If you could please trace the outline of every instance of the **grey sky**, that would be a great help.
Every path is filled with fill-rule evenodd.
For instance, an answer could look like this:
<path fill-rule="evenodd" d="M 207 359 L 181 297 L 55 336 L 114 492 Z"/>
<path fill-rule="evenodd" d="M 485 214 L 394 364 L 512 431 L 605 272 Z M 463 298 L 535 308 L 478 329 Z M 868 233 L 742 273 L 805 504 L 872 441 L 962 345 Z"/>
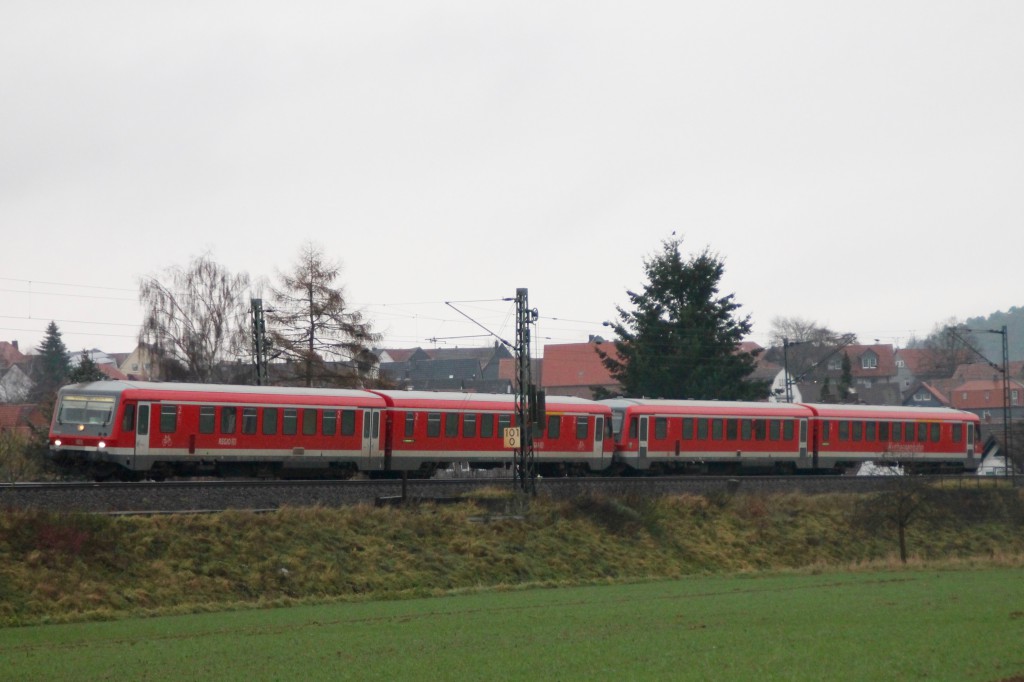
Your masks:
<path fill-rule="evenodd" d="M 1023 304 L 1015 287 L 1024 213 L 1024 3 L 1014 2 L 441 2 L 7 2 L 0 9 L 0 338 L 36 346 L 49 319 L 56 319 L 70 349 L 130 350 L 141 314 L 135 301 L 138 279 L 206 252 L 231 269 L 260 277 L 288 267 L 308 239 L 341 263 L 350 300 L 364 308 L 393 346 L 429 345 L 427 339 L 479 333 L 443 301 L 507 298 L 527 286 L 547 342 L 586 341 L 642 281 L 642 262 L 675 230 L 693 252 L 708 247 L 726 260 L 722 293 L 733 293 L 755 322 L 754 338 L 764 343 L 773 317 L 796 316 L 898 345 L 952 316 L 963 318 Z M 511 336 L 509 303 L 464 306 L 492 330 Z"/>

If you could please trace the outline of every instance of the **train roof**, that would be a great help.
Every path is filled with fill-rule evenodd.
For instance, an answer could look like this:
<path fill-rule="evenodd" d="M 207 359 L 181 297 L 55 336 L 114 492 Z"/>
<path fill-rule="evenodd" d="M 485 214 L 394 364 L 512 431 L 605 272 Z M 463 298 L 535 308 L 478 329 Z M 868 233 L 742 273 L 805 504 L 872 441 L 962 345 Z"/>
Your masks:
<path fill-rule="evenodd" d="M 265 399 L 293 399 L 296 403 L 311 404 L 321 400 L 340 401 L 346 404 L 357 404 L 375 407 L 382 407 L 385 403 L 381 397 L 369 391 L 350 389 L 264 386 L 160 382 L 128 381 L 100 381 L 62 387 L 59 393 L 87 393 L 111 395 L 123 395 L 130 398 L 143 399 L 149 397 L 156 400 L 186 400 L 192 402 L 207 400 L 227 401 L 232 400 L 248 403 L 260 402 Z"/>
<path fill-rule="evenodd" d="M 946 407 L 881 406 L 876 405 L 818 404 L 800 403 L 820 417 L 862 419 L 869 418 L 890 419 L 918 419 L 975 421 L 979 418 L 971 413 Z"/>
<path fill-rule="evenodd" d="M 382 396 L 390 407 L 436 407 L 440 409 L 509 409 L 515 404 L 515 396 L 511 394 L 413 391 L 389 390 L 373 390 L 375 394 Z M 571 411 L 591 413 L 605 413 L 609 409 L 600 403 L 582 398 L 563 396 L 547 396 L 545 403 L 547 411 Z"/>
<path fill-rule="evenodd" d="M 807 408 L 799 404 L 741 401 L 673 400 L 620 398 L 601 400 L 613 409 L 636 408 L 630 411 L 648 414 L 657 414 L 688 415 L 693 414 L 722 415 L 741 414 L 745 416 L 752 414 L 767 417 L 776 416 L 780 417 L 787 416 L 810 417 L 811 413 Z"/>

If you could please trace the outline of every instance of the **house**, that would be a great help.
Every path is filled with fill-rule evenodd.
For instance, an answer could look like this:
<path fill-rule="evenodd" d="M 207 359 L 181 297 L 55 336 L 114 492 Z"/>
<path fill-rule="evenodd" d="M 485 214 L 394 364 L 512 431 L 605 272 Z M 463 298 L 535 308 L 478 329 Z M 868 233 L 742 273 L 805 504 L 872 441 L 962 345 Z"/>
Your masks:
<path fill-rule="evenodd" d="M 601 390 L 614 394 L 621 392 L 621 386 L 614 380 L 598 354 L 598 348 L 614 357 L 618 357 L 614 344 L 597 338 L 593 338 L 585 343 L 557 344 L 545 345 L 542 377 L 540 385 L 548 395 L 555 395 L 592 398 Z"/>
<path fill-rule="evenodd" d="M 511 391 L 511 381 L 501 376 L 501 363 L 511 358 L 513 354 L 504 346 L 496 343 L 492 346 L 470 348 L 410 349 L 377 349 L 373 351 L 380 361 L 379 372 L 383 378 L 406 390 L 446 390 L 470 392 L 496 392 L 503 393 Z"/>
<path fill-rule="evenodd" d="M 117 370 L 131 380 L 146 381 L 153 381 L 160 380 L 159 364 L 156 360 L 155 354 L 149 345 L 140 343 L 118 366 Z"/>
<path fill-rule="evenodd" d="M 0 341 L 0 369 L 23 364 L 28 360 L 27 356 L 20 352 L 17 340 L 10 342 L 4 341 Z"/>
<path fill-rule="evenodd" d="M 48 425 L 48 421 L 37 404 L 5 404 L 0 406 L 0 432 L 12 432 L 28 439 L 33 435 L 33 431 L 45 431 Z"/>
<path fill-rule="evenodd" d="M 34 383 L 28 375 L 26 370 L 20 365 L 16 364 L 0 370 L 0 403 L 19 403 L 27 399 L 32 389 Z"/>
<path fill-rule="evenodd" d="M 997 378 L 970 380 L 959 385 L 950 391 L 950 404 L 954 408 L 971 412 L 979 416 L 984 424 L 1003 423 L 1004 409 L 1004 386 L 1002 377 Z M 1011 422 L 1024 418 L 1024 384 L 1012 378 L 1009 382 L 1009 415 Z"/>
<path fill-rule="evenodd" d="M 937 387 L 929 383 L 919 381 L 905 392 L 905 396 L 902 402 L 902 406 L 921 407 L 948 407 L 950 403 L 949 397 L 941 390 Z"/>

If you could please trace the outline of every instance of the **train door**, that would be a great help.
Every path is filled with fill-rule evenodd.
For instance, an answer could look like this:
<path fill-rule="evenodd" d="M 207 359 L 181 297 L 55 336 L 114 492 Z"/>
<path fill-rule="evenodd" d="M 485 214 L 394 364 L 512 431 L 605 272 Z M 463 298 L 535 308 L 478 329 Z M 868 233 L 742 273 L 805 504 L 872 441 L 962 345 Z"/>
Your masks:
<path fill-rule="evenodd" d="M 363 423 L 362 454 L 364 455 L 367 469 L 380 468 L 380 460 L 381 452 L 380 441 L 381 413 L 379 409 L 365 409 L 362 411 Z"/>
<path fill-rule="evenodd" d="M 799 457 L 802 459 L 806 459 L 808 452 L 808 447 L 807 443 L 808 439 L 808 423 L 807 419 L 799 419 Z"/>
<path fill-rule="evenodd" d="M 137 409 L 135 448 L 135 456 L 149 454 L 150 424 L 151 403 L 145 402 L 139 402 Z"/>
<path fill-rule="evenodd" d="M 597 416 L 595 420 L 594 439 L 592 451 L 592 456 L 600 459 L 603 465 L 605 426 L 605 421 L 603 416 Z"/>
<path fill-rule="evenodd" d="M 966 452 L 968 461 L 973 461 L 975 453 L 975 447 L 974 442 L 975 434 L 975 430 L 972 424 L 968 423 L 965 426 L 967 435 Z"/>
<path fill-rule="evenodd" d="M 649 416 L 640 416 L 639 419 L 638 465 L 637 469 L 646 469 L 648 466 L 647 462 L 648 446 L 648 426 Z"/>

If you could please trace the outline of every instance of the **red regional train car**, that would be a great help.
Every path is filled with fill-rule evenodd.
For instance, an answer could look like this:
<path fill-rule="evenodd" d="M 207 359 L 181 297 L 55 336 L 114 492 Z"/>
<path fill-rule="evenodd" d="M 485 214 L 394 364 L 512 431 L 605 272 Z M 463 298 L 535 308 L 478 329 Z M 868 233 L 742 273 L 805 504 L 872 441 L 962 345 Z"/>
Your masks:
<path fill-rule="evenodd" d="M 51 457 L 62 467 L 82 470 L 98 478 L 161 478 L 172 475 L 255 475 L 269 477 L 348 477 L 357 471 L 377 475 L 407 470 L 427 475 L 450 461 L 465 461 L 479 467 L 503 466 L 511 461 L 511 450 L 505 446 L 503 430 L 514 423 L 514 397 L 507 395 L 316 389 L 133 382 L 79 384 L 61 388 L 50 431 Z M 612 443 L 605 437 L 611 411 L 600 403 L 574 398 L 550 398 L 545 432 L 535 440 L 535 459 L 542 473 L 606 469 L 612 461 Z"/>
<path fill-rule="evenodd" d="M 504 430 L 516 424 L 514 396 L 504 394 L 481 394 L 446 392 L 373 391 L 386 400 L 388 418 L 385 447 L 391 459 L 391 468 L 413 470 L 454 461 L 465 461 L 482 468 L 504 466 L 510 461 L 510 451 L 503 441 Z M 535 460 L 541 473 L 547 475 L 569 471 L 604 470 L 611 464 L 613 457 L 612 442 L 605 437 L 611 413 L 606 405 L 578 398 L 553 396 L 547 399 L 545 430 L 534 440 Z"/>
<path fill-rule="evenodd" d="M 813 412 L 811 446 L 817 467 L 847 470 L 858 466 L 865 461 L 888 462 L 919 471 L 976 471 L 981 458 L 981 445 L 979 435 L 979 418 L 974 414 L 947 408 L 898 407 L 855 405 L 828 405 L 814 404 L 805 406 Z"/>
<path fill-rule="evenodd" d="M 612 408 L 616 460 L 631 469 L 670 472 L 716 472 L 729 473 L 749 469 L 784 472 L 811 467 L 808 439 L 808 425 L 813 413 L 803 405 L 778 403 L 637 399 L 613 399 L 602 401 Z"/>
<path fill-rule="evenodd" d="M 383 398 L 367 391 L 108 381 L 66 386 L 59 393 L 49 435 L 51 456 L 60 466 L 83 469 L 97 478 L 184 475 L 224 475 L 301 476 L 315 471 L 318 475 L 349 475 L 354 470 L 379 471 L 387 466 L 380 426 L 386 405 Z"/>

